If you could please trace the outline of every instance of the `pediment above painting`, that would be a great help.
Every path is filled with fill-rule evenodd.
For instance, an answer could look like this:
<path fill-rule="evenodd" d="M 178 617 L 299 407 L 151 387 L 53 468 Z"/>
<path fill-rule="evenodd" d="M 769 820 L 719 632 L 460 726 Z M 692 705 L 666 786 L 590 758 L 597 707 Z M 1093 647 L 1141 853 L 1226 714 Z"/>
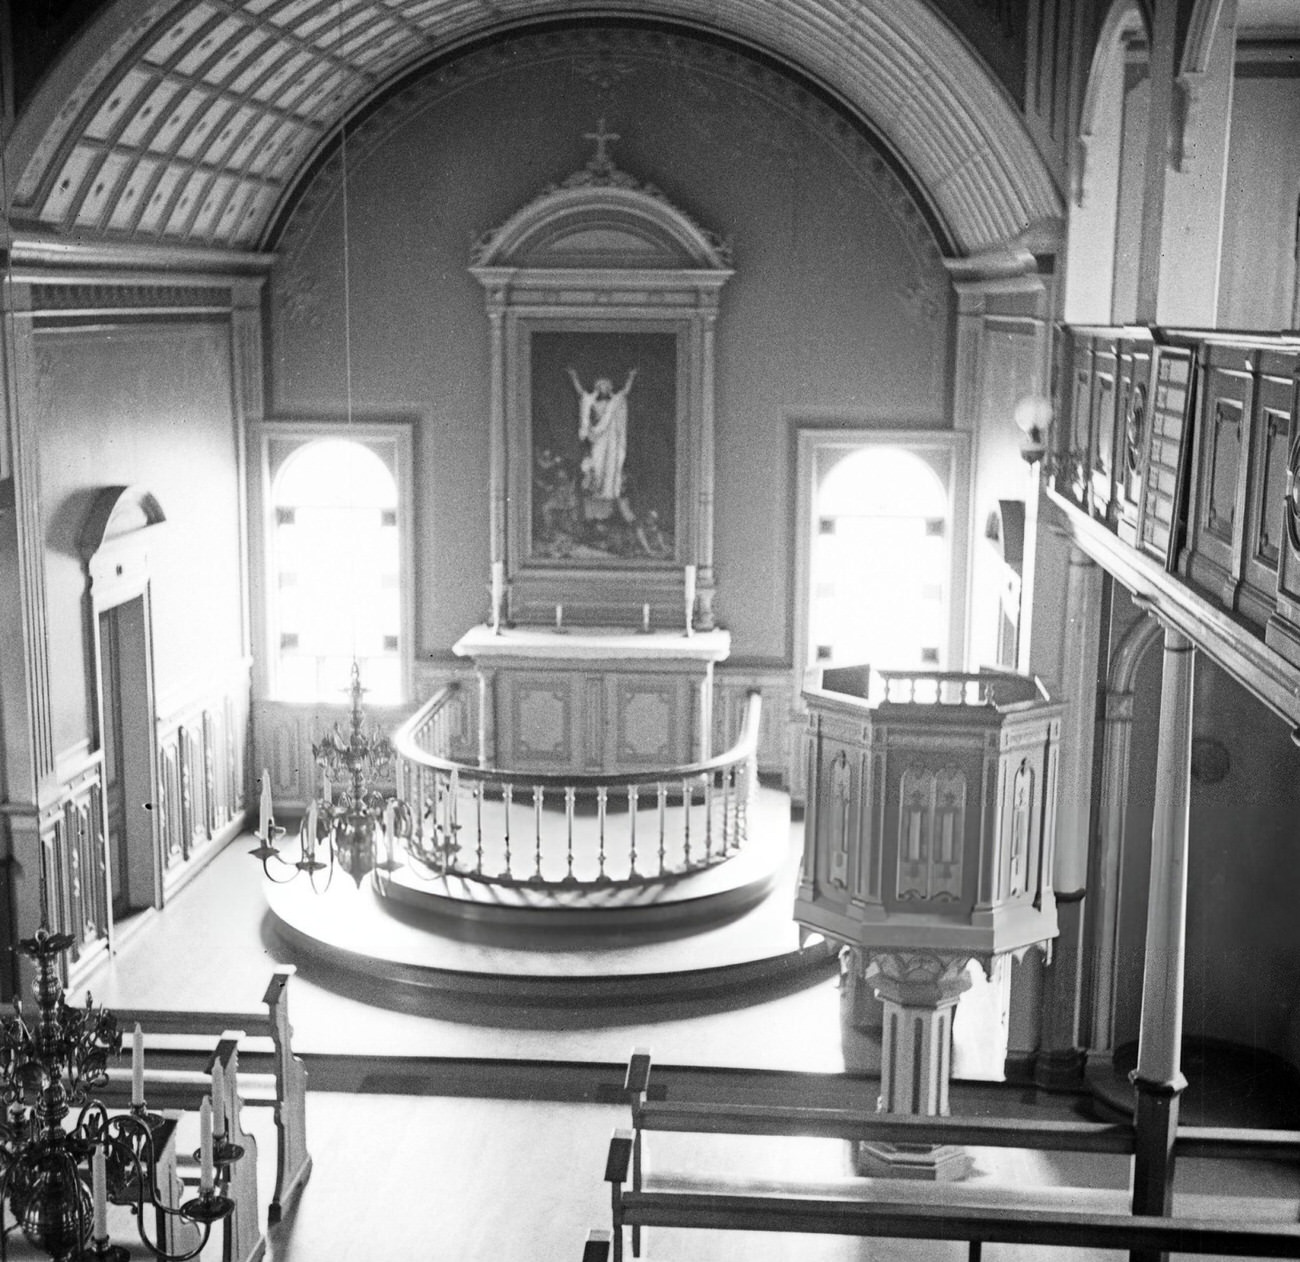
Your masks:
<path fill-rule="evenodd" d="M 728 247 L 668 201 L 658 189 L 640 182 L 615 166 L 605 150 L 607 141 L 614 138 L 602 125 L 591 137 L 597 140 L 597 152 L 585 167 L 531 201 L 498 228 L 485 234 L 474 248 L 474 268 L 635 268 L 727 270 L 730 260 Z"/>

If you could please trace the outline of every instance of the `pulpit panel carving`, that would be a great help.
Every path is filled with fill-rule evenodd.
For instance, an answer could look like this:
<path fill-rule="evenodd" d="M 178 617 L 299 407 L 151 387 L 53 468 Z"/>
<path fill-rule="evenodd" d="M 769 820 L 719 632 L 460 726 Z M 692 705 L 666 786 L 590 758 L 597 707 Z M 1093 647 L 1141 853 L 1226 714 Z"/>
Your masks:
<path fill-rule="evenodd" d="M 1019 950 L 1054 936 L 1057 930 L 1051 871 L 1060 709 L 1034 679 L 997 672 L 968 675 L 923 674 L 867 684 L 837 671 L 822 671 L 822 687 L 804 686 L 808 707 L 809 795 L 805 825 L 805 849 L 795 919 L 857 948 L 934 948 L 971 958 Z"/>
<path fill-rule="evenodd" d="M 903 901 L 953 902 L 961 898 L 967 799 L 966 776 L 953 767 L 938 770 L 910 768 L 903 775 L 900 787 L 897 899 Z"/>

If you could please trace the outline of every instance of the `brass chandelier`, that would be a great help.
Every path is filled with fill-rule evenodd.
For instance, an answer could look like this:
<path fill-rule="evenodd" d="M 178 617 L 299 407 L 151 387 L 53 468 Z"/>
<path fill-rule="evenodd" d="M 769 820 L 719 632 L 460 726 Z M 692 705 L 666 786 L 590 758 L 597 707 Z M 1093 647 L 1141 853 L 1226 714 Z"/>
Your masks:
<path fill-rule="evenodd" d="M 5 1108 L 0 1127 L 0 1258 L 8 1257 L 8 1234 L 18 1228 L 31 1245 L 56 1262 L 126 1262 L 130 1253 L 110 1240 L 107 1225 L 108 1204 L 130 1207 L 140 1242 L 152 1256 L 172 1262 L 186 1262 L 204 1250 L 213 1225 L 229 1217 L 235 1204 L 217 1188 L 228 1186 L 230 1166 L 243 1152 L 211 1132 L 211 1101 L 204 1099 L 200 1194 L 175 1208 L 164 1203 L 159 1188 L 159 1130 L 165 1119 L 148 1111 L 143 1099 L 142 1050 L 135 1048 L 133 1101 L 129 1113 L 112 1114 L 89 1094 L 107 1084 L 107 1057 L 121 1051 L 121 1037 L 116 1017 L 101 1007 L 67 1005 L 59 976 L 58 958 L 73 944 L 72 935 L 50 932 L 44 920 L 32 938 L 21 940 L 20 950 L 35 962 L 37 974 L 32 987 L 37 1013 L 29 1024 L 17 998 L 13 1015 L 0 1020 L 0 1092 Z M 165 1244 L 176 1221 L 190 1225 L 193 1247 L 172 1250 Z M 158 1235 L 150 1237 L 146 1209 L 151 1210 Z M 80 1106 L 74 1123 L 66 1124 L 72 1108 Z"/>
<path fill-rule="evenodd" d="M 353 878 L 357 885 L 373 870 L 390 872 L 401 866 L 394 854 L 400 842 L 411 835 L 411 815 L 406 804 L 372 787 L 391 773 L 396 753 L 387 736 L 374 727 L 367 729 L 361 702 L 364 691 L 357 662 L 351 668 L 349 732 L 342 732 L 337 723 L 311 749 L 322 776 L 321 794 L 305 810 L 297 834 L 297 857 L 285 859 L 275 841 L 287 831 L 275 824 L 268 771 L 263 772 L 257 838 L 260 844 L 248 853 L 259 859 L 269 880 L 282 884 L 305 872 L 317 890 L 328 889 L 336 866 Z M 275 873 L 290 868 L 286 876 Z"/>

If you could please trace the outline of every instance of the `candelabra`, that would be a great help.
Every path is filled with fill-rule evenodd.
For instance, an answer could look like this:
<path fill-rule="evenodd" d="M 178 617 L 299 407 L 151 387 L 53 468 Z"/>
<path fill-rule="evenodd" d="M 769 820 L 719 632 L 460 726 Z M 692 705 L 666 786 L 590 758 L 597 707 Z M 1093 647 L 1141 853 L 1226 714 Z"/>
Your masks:
<path fill-rule="evenodd" d="M 20 942 L 21 951 L 35 962 L 37 973 L 32 989 L 37 1007 L 35 1022 L 29 1026 L 16 999 L 15 1014 L 0 1021 L 0 1096 L 6 1108 L 0 1127 L 0 1258 L 6 1257 L 8 1233 L 17 1227 L 34 1247 L 56 1262 L 126 1262 L 128 1251 L 111 1243 L 107 1228 L 107 1204 L 130 1206 L 141 1242 L 154 1257 L 180 1262 L 196 1257 L 206 1244 L 213 1224 L 230 1216 L 234 1203 L 217 1190 L 216 1170 L 225 1186 L 231 1163 L 243 1154 L 230 1145 L 214 1154 L 210 1124 L 201 1153 L 203 1174 L 199 1195 L 174 1208 L 164 1203 L 159 1188 L 158 1132 L 165 1120 L 145 1108 L 142 1086 L 142 1049 L 135 1045 L 133 1102 L 129 1113 L 113 1115 L 89 1094 L 107 1084 L 107 1056 L 120 1052 L 121 1036 L 115 1016 L 101 1007 L 73 1008 L 65 1002 L 57 961 L 73 942 L 71 935 L 52 933 L 43 922 L 34 937 Z M 167 1244 L 175 1221 L 190 1224 L 197 1239 L 191 1248 L 174 1251 Z M 148 1236 L 146 1207 L 153 1209 L 158 1238 Z M 66 1125 L 72 1107 L 81 1106 L 74 1124 Z M 13 1226 L 5 1226 L 5 1212 L 13 1217 Z"/>
<path fill-rule="evenodd" d="M 352 663 L 350 729 L 345 735 L 336 725 L 311 747 L 314 758 L 324 775 L 321 797 L 311 802 L 302 817 L 297 834 L 298 854 L 296 859 L 284 859 L 275 841 L 287 831 L 274 823 L 269 773 L 263 773 L 257 838 L 261 844 L 249 853 L 260 860 L 269 879 L 283 884 L 305 871 L 316 889 L 328 888 L 336 865 L 358 883 L 374 869 L 391 872 L 400 866 L 393 854 L 398 839 L 411 836 L 411 816 L 406 804 L 371 787 L 375 779 L 389 775 L 396 754 L 387 736 L 372 728 L 367 732 L 361 700 L 364 693 L 358 664 Z M 285 877 L 273 874 L 283 868 L 293 869 Z M 335 793 L 332 786 L 342 780 L 344 785 Z M 318 874 L 325 873 L 322 885 L 317 886 Z"/>

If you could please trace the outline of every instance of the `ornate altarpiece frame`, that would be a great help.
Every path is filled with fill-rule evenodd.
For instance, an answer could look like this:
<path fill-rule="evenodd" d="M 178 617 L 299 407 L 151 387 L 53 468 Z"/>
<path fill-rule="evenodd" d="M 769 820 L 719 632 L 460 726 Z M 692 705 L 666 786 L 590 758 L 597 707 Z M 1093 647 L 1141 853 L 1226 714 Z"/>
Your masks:
<path fill-rule="evenodd" d="M 607 155 L 604 124 L 593 137 L 598 149 L 586 167 L 529 203 L 478 243 L 470 271 L 484 287 L 491 340 L 491 560 L 504 566 L 507 620 L 523 625 L 549 623 L 563 604 L 566 625 L 639 627 L 647 604 L 656 629 L 682 625 L 685 566 L 696 566 L 695 627 L 713 628 L 714 335 L 721 288 L 731 275 L 727 249 L 654 190 L 616 168 Z M 600 375 L 621 389 L 632 367 L 639 371 L 628 397 L 627 494 L 603 521 L 590 521 L 579 462 L 579 397 L 566 375 L 573 366 L 587 390 Z"/>

